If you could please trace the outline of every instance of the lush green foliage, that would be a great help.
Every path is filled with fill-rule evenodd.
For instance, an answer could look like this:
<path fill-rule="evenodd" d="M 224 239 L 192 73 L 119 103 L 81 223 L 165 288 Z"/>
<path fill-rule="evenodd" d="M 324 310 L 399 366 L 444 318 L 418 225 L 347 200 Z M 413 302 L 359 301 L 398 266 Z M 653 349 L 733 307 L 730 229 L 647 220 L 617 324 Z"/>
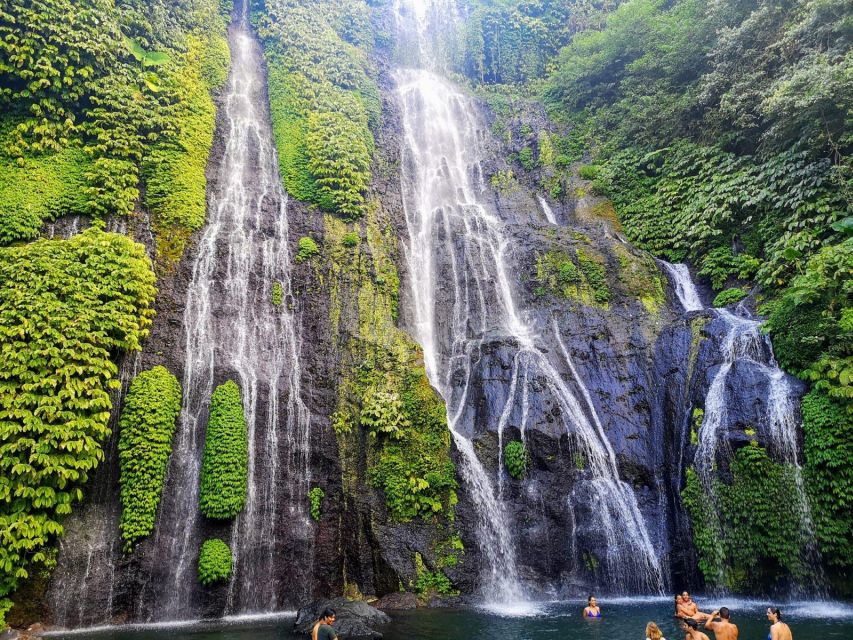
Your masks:
<path fill-rule="evenodd" d="M 199 495 L 200 510 L 206 517 L 220 519 L 234 518 L 242 509 L 246 499 L 248 475 L 248 438 L 243 406 L 238 385 L 232 381 L 227 381 L 216 388 L 212 394 L 202 461 Z"/>
<path fill-rule="evenodd" d="M 367 428 L 372 436 L 383 434 L 395 439 L 402 437 L 404 430 L 410 427 L 410 423 L 403 410 L 403 404 L 397 393 L 375 389 L 370 389 L 364 398 L 360 416 L 360 424 Z"/>
<path fill-rule="evenodd" d="M 138 374 L 131 384 L 125 397 L 119 424 L 119 441 L 118 448 L 121 471 L 120 479 L 122 511 L 120 527 L 126 550 L 130 550 L 137 541 L 149 535 L 154 527 L 172 445 L 172 440 L 181 406 L 181 386 L 175 376 L 161 365 Z"/>
<path fill-rule="evenodd" d="M 470 0 L 472 11 L 465 21 L 462 49 L 457 54 L 456 66 L 473 80 L 490 83 L 519 83 L 541 76 L 547 68 L 550 60 L 576 31 L 599 25 L 604 11 L 611 9 L 618 4 L 618 0 L 536 0 L 532 2 L 516 0 Z"/>
<path fill-rule="evenodd" d="M 407 334 L 396 327 L 396 311 L 400 284 L 396 263 L 399 240 L 385 210 L 371 202 L 361 225 L 361 241 L 349 246 L 343 240 L 353 235 L 352 226 L 335 216 L 325 215 L 323 256 L 329 284 L 331 334 L 339 341 L 341 367 L 337 387 L 339 399 L 336 409 L 330 417 L 340 452 L 344 496 L 355 496 L 363 493 L 365 483 L 381 491 L 390 517 L 400 522 L 417 518 L 439 525 L 453 519 L 456 483 L 445 405 L 427 379 L 420 350 Z M 364 437 L 374 431 L 377 437 Z"/>
<path fill-rule="evenodd" d="M 418 594 L 422 596 L 426 596 L 434 594 L 445 595 L 456 593 L 449 578 L 441 570 L 429 571 L 426 566 L 420 553 L 416 552 L 415 557 L 416 580 L 415 585 L 415 589 Z"/>
<path fill-rule="evenodd" d="M 450 437 L 447 429 L 445 405 L 434 393 L 422 369 L 415 369 L 405 373 L 402 380 L 400 396 L 402 403 L 401 428 L 393 438 L 384 438 L 375 463 L 370 470 L 372 484 L 383 490 L 389 510 L 396 520 L 407 521 L 417 517 L 425 518 L 441 512 L 444 508 L 452 508 L 455 498 L 456 483 L 454 466 L 449 457 Z"/>
<path fill-rule="evenodd" d="M 309 491 L 310 511 L 310 515 L 315 521 L 319 521 L 321 516 L 321 505 L 322 501 L 325 496 L 325 493 L 321 487 L 314 487 Z"/>
<path fill-rule="evenodd" d="M 509 474 L 516 479 L 520 479 L 524 477 L 527 471 L 529 463 L 529 456 L 525 444 L 520 441 L 510 441 L 504 447 L 503 454 L 504 464 Z"/>
<path fill-rule="evenodd" d="M 0 591 L 0 599 L 15 589 L 18 580 L 28 575 L 27 565 L 43 563 L 50 558 L 44 548 L 63 534 L 61 520 L 83 496 L 82 487 L 104 456 L 101 445 L 109 435 L 110 391 L 118 386 L 117 369 L 111 358 L 123 351 L 139 350 L 153 317 L 154 275 L 143 247 L 125 237 L 90 229 L 68 240 L 40 240 L 27 245 L 0 249 L 0 384 Z"/>
<path fill-rule="evenodd" d="M 271 300 L 272 304 L 276 306 L 280 306 L 283 304 L 284 294 L 282 283 L 278 281 L 274 281 L 272 285 L 271 292 Z"/>
<path fill-rule="evenodd" d="M 302 262 L 311 258 L 319 253 L 319 248 L 316 242 L 312 238 L 305 236 L 307 237 L 301 237 L 298 242 L 298 249 L 296 257 L 296 262 Z"/>
<path fill-rule="evenodd" d="M 347 232 L 343 237 L 341 241 L 342 245 L 349 248 L 355 247 L 359 244 L 360 240 L 358 233 L 354 232 Z"/>
<path fill-rule="evenodd" d="M 805 478 L 812 505 L 812 514 L 816 535 L 824 560 L 829 566 L 832 576 L 843 575 L 849 571 L 853 554 L 853 418 L 848 410 L 838 401 L 817 390 L 813 390 L 803 398 L 802 406 L 803 424 L 805 435 Z"/>
<path fill-rule="evenodd" d="M 748 294 L 748 292 L 738 287 L 722 290 L 714 299 L 712 303 L 714 307 L 724 307 L 742 301 Z"/>
<path fill-rule="evenodd" d="M 790 285 L 775 302 L 769 305 L 771 312 L 767 325 L 771 333 L 780 363 L 791 371 L 812 382 L 816 388 L 845 403 L 849 411 L 853 411 L 853 237 L 838 244 L 824 247 L 809 260 L 803 273 L 793 278 Z"/>
<path fill-rule="evenodd" d="M 216 113 L 211 93 L 224 84 L 229 64 L 229 51 L 221 30 L 217 30 L 204 36 L 190 35 L 186 40 L 187 50 L 176 59 L 175 72 L 164 78 L 162 91 L 171 92 L 173 102 L 164 108 L 164 114 L 175 129 L 174 134 L 162 138 L 148 149 L 143 159 L 141 172 L 146 184 L 145 203 L 154 216 L 158 237 L 158 252 L 167 259 L 174 260 L 180 257 L 188 234 L 203 227 L 206 215 L 206 171 L 208 156 L 213 143 Z"/>
<path fill-rule="evenodd" d="M 212 538 L 204 541 L 201 547 L 198 562 L 198 579 L 201 584 L 206 586 L 227 580 L 231 576 L 232 568 L 232 556 L 230 548 L 225 542 L 217 538 Z"/>
<path fill-rule="evenodd" d="M 731 302 L 753 282 L 763 286 L 771 317 L 769 325 L 782 364 L 838 398 L 853 398 L 850 329 L 850 277 L 851 188 L 849 115 L 853 109 L 853 85 L 849 80 L 853 41 L 848 5 L 842 0 L 789 0 L 783 3 L 685 0 L 629 0 L 608 16 L 604 29 L 578 34 L 561 54 L 545 92 L 555 115 L 587 126 L 587 143 L 603 162 L 595 188 L 611 197 L 628 236 L 639 245 L 672 260 L 691 259 L 716 290 L 732 287 L 718 298 L 720 304 Z"/>
<path fill-rule="evenodd" d="M 284 186 L 291 195 L 348 218 L 359 218 L 364 212 L 364 192 L 370 180 L 369 163 L 375 142 L 370 128 L 378 125 L 380 109 L 378 88 L 374 79 L 376 72 L 368 61 L 366 52 L 373 39 L 369 18 L 370 9 L 364 0 L 324 0 L 309 2 L 305 0 L 267 0 L 264 13 L 258 16 L 259 32 L 263 39 L 269 66 L 269 90 L 273 124 Z"/>
<path fill-rule="evenodd" d="M 24 157 L 17 160 L 0 153 L 0 246 L 19 240 L 29 240 L 38 236 L 43 221 L 52 220 L 64 214 L 81 214 L 87 211 L 86 199 L 83 190 L 85 182 L 84 173 L 88 164 L 88 156 L 80 149 L 67 148 L 62 151 Z"/>
<path fill-rule="evenodd" d="M 698 476 L 691 469 L 682 498 L 690 514 L 694 532 L 694 543 L 700 556 L 700 565 L 707 584 L 735 590 L 748 590 L 784 582 L 792 576 L 800 578 L 805 570 L 801 555 L 805 532 L 796 530 L 796 519 L 779 518 L 779 505 L 790 504 L 796 491 L 793 467 L 772 462 L 765 450 L 753 443 L 738 450 L 731 462 L 731 479 L 729 483 L 714 479 L 715 504 L 702 490 Z"/>
<path fill-rule="evenodd" d="M 225 41 L 226 5 L 215 0 L 200 0 L 194 3 L 90 0 L 39 0 L 0 6 L 0 100 L 5 113 L 0 119 L 0 163 L 4 176 L 0 183 L 0 242 L 34 238 L 42 221 L 67 213 L 83 213 L 97 217 L 132 214 L 140 193 L 140 178 L 145 179 L 145 200 L 155 214 L 155 223 L 183 233 L 163 233 L 161 251 L 177 253 L 187 232 L 200 226 L 204 219 L 205 167 L 212 140 L 215 113 L 209 91 L 223 83 L 228 54 Z"/>

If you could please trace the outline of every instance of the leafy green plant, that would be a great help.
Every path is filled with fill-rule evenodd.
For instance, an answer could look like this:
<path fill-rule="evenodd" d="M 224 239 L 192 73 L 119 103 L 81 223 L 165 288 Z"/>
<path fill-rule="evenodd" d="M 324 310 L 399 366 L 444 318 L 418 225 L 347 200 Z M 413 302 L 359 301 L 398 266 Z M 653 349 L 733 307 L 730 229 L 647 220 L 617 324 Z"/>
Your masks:
<path fill-rule="evenodd" d="M 315 521 L 319 521 L 321 516 L 321 505 L 322 501 L 325 496 L 325 493 L 321 487 L 314 487 L 309 491 L 310 511 L 311 516 Z"/>
<path fill-rule="evenodd" d="M 418 594 L 422 596 L 426 596 L 432 594 L 447 595 L 457 593 L 453 588 L 452 584 L 448 577 L 441 570 L 431 571 L 428 570 L 420 553 L 416 552 L 415 557 L 416 580 L 415 585 L 415 589 Z"/>
<path fill-rule="evenodd" d="M 237 383 L 228 381 L 216 388 L 212 394 L 202 462 L 199 495 L 199 504 L 202 514 L 209 518 L 226 519 L 235 517 L 243 508 L 246 501 L 248 468 L 248 439 L 243 407 Z"/>
<path fill-rule="evenodd" d="M 404 430 L 409 427 L 411 423 L 404 413 L 402 401 L 396 393 L 375 389 L 371 389 L 364 398 L 360 416 L 361 425 L 367 428 L 372 436 L 383 434 L 398 439 L 402 436 Z"/>
<path fill-rule="evenodd" d="M 526 171 L 530 171 L 535 168 L 536 164 L 534 159 L 533 152 L 532 148 L 528 147 L 524 147 L 519 151 L 518 156 L 518 161 Z"/>
<path fill-rule="evenodd" d="M 276 281 L 272 283 L 271 294 L 271 301 L 273 305 L 277 306 L 281 306 L 283 303 L 283 287 L 281 282 Z"/>
<path fill-rule="evenodd" d="M 347 232 L 343 237 L 341 241 L 342 245 L 348 248 L 356 247 L 360 242 L 360 238 L 357 232 Z"/>
<path fill-rule="evenodd" d="M 101 446 L 110 434 L 108 424 L 111 408 L 110 391 L 119 385 L 114 356 L 124 351 L 138 351 L 154 315 L 155 279 L 144 247 L 126 237 L 92 228 L 67 240 L 39 240 L 30 244 L 0 249 L 0 409 L 0 531 L 4 531 L 0 554 L 0 599 L 7 597 L 28 574 L 29 566 L 51 561 L 46 547 L 63 535 L 62 520 L 83 497 L 82 488 L 105 455 Z"/>
<path fill-rule="evenodd" d="M 450 441 L 446 423 L 446 411 L 444 403 L 437 397 L 421 367 L 405 371 L 401 384 L 402 413 L 409 424 L 398 432 L 400 437 L 379 439 L 380 446 L 375 462 L 369 469 L 370 483 L 383 491 L 390 514 L 395 521 L 406 522 L 416 518 L 428 519 L 444 512 L 451 514 L 456 500 L 455 490 L 457 486 L 454 466 L 450 456 Z"/>
<path fill-rule="evenodd" d="M 812 390 L 802 400 L 802 410 L 804 434 L 805 474 L 806 486 L 811 502 L 816 536 L 823 557 L 830 569 L 832 577 L 842 583 L 845 574 L 853 563 L 853 492 L 853 416 L 848 408 L 837 400 L 818 390 Z"/>
<path fill-rule="evenodd" d="M 596 165 L 581 165 L 578 171 L 579 177 L 585 180 L 594 180 L 598 177 L 599 171 L 599 167 Z"/>
<path fill-rule="evenodd" d="M 790 523 L 773 517 L 779 506 L 796 493 L 793 467 L 772 462 L 763 448 L 752 443 L 737 450 L 731 462 L 731 479 L 727 484 L 715 478 L 713 489 L 717 502 L 712 505 L 695 473 L 690 469 L 682 498 L 690 516 L 700 563 L 706 582 L 739 591 L 747 590 L 803 576 L 806 569 L 803 560 L 804 532 L 791 529 Z"/>
<path fill-rule="evenodd" d="M 310 259 L 314 256 L 319 254 L 319 248 L 316 242 L 311 237 L 301 237 L 298 242 L 298 250 L 295 260 L 300 263 Z"/>
<path fill-rule="evenodd" d="M 587 286 L 591 289 L 594 301 L 597 303 L 606 305 L 610 299 L 610 290 L 607 282 L 605 266 L 602 263 L 596 256 L 581 249 L 577 251 L 578 259 L 578 267 L 584 276 Z"/>
<path fill-rule="evenodd" d="M 370 159 L 375 145 L 371 129 L 378 126 L 381 110 L 375 69 L 367 62 L 367 49 L 374 42 L 367 3 L 361 0 L 338 3 L 331 0 L 273 0 L 265 3 L 264 12 L 258 14 L 258 31 L 262 38 L 269 66 L 270 105 L 283 182 L 288 192 L 295 197 L 352 220 L 364 214 L 364 192 L 370 181 Z"/>
<path fill-rule="evenodd" d="M 77 215 L 87 213 L 87 204 L 83 192 L 85 182 L 84 173 L 90 165 L 90 160 L 82 149 L 69 147 L 58 152 L 41 154 L 37 156 L 30 155 L 16 159 L 0 155 L 0 245 L 22 240 L 31 240 L 39 235 L 43 222 L 53 220 L 62 215 Z M 0 140 L 4 137 L 0 132 Z"/>
<path fill-rule="evenodd" d="M 230 548 L 225 542 L 217 538 L 213 538 L 204 541 L 201 547 L 198 562 L 198 579 L 201 584 L 206 586 L 225 581 L 232 575 L 232 556 Z"/>
<path fill-rule="evenodd" d="M 714 307 L 724 307 L 742 301 L 748 294 L 748 292 L 738 287 L 723 290 L 715 297 L 712 303 Z"/>
<path fill-rule="evenodd" d="M 136 375 L 124 399 L 119 426 L 120 495 L 122 506 L 120 528 L 126 551 L 130 551 L 137 541 L 149 535 L 154 527 L 172 445 L 172 440 L 181 406 L 181 386 L 176 377 L 160 365 Z"/>
<path fill-rule="evenodd" d="M 509 474 L 516 479 L 520 479 L 525 476 L 529 465 L 529 456 L 525 444 L 520 441 L 510 441 L 504 447 L 503 455 L 504 459 L 504 464 Z"/>

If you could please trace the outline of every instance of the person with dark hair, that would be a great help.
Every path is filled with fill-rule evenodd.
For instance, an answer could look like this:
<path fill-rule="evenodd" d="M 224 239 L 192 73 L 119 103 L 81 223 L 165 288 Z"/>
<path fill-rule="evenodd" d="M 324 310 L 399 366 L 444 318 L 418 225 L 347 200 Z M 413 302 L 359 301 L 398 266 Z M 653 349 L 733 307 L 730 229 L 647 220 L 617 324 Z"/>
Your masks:
<path fill-rule="evenodd" d="M 691 599 L 690 594 L 685 590 L 682 594 L 682 603 L 680 609 L 680 617 L 694 619 L 700 622 L 706 620 L 710 617 L 709 614 L 701 612 L 695 602 Z"/>
<path fill-rule="evenodd" d="M 713 631 L 717 640 L 737 640 L 739 632 L 738 627 L 730 621 L 730 610 L 726 607 L 722 607 L 710 614 L 704 625 L 706 629 Z"/>
<path fill-rule="evenodd" d="M 336 618 L 336 614 L 334 610 L 327 607 L 321 613 L 318 620 L 315 624 L 312 630 L 312 640 L 337 640 L 338 636 L 332 626 Z"/>
<path fill-rule="evenodd" d="M 601 613 L 600 609 L 597 604 L 596 598 L 591 594 L 588 599 L 588 605 L 583 611 L 583 618 L 601 618 Z"/>
<path fill-rule="evenodd" d="M 682 630 L 685 634 L 685 640 L 710 640 L 710 638 L 704 633 L 699 630 L 697 621 L 690 618 L 686 618 L 681 621 L 680 625 Z"/>
<path fill-rule="evenodd" d="M 782 615 L 779 608 L 771 607 L 767 609 L 767 618 L 771 621 L 770 631 L 768 634 L 768 640 L 792 640 L 793 636 L 790 627 L 781 620 Z"/>

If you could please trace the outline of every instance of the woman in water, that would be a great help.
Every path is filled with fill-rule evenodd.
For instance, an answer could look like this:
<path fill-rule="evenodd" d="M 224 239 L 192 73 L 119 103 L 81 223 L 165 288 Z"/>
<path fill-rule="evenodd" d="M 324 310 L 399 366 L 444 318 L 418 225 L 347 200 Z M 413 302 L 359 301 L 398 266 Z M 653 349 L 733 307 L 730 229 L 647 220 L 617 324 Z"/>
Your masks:
<path fill-rule="evenodd" d="M 645 629 L 646 636 L 646 640 L 666 640 L 663 636 L 661 631 L 655 622 L 648 622 Z"/>
<path fill-rule="evenodd" d="M 682 596 L 679 594 L 675 594 L 675 611 L 674 616 L 681 617 L 681 613 L 680 609 L 683 602 Z"/>
<path fill-rule="evenodd" d="M 583 616 L 586 618 L 600 618 L 601 616 L 600 608 L 597 606 L 597 602 L 594 596 L 590 595 L 588 599 L 588 605 L 583 611 Z"/>
<path fill-rule="evenodd" d="M 767 640 L 792 640 L 792 633 L 789 626 L 785 623 L 781 621 L 781 612 L 779 608 L 772 607 L 767 609 L 767 618 L 771 621 L 770 631 L 767 636 Z"/>

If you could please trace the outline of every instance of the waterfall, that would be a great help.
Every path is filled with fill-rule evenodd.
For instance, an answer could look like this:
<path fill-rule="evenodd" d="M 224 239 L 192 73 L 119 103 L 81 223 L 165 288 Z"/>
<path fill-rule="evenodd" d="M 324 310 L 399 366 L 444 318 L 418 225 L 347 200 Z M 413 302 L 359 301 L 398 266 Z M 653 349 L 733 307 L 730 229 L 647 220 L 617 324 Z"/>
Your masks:
<path fill-rule="evenodd" d="M 694 459 L 694 467 L 707 495 L 714 499 L 713 481 L 719 447 L 725 442 L 725 429 L 727 425 L 727 381 L 734 367 L 740 364 L 750 364 L 767 382 L 765 429 L 767 434 L 767 447 L 779 462 L 792 466 L 797 494 L 794 498 L 800 529 L 805 535 L 805 554 L 816 576 L 816 587 L 821 581 L 810 508 L 803 482 L 797 440 L 799 425 L 796 396 L 787 377 L 775 361 L 770 341 L 760 330 L 761 322 L 751 317 L 746 309 L 739 304 L 734 313 L 728 309 L 707 309 L 703 306 L 686 265 L 660 261 L 672 278 L 676 293 L 686 312 L 705 310 L 724 323 L 725 333 L 720 348 L 721 362 L 711 381 L 705 399 L 703 420 L 698 432 L 698 444 Z"/>
<path fill-rule="evenodd" d="M 555 225 L 559 224 L 558 223 L 556 217 L 552 209 L 545 199 L 540 195 L 536 195 L 548 223 Z"/>
<path fill-rule="evenodd" d="M 704 309 L 701 299 L 694 283 L 693 282 L 687 265 L 682 263 L 674 264 L 661 260 L 657 261 L 663 265 L 665 269 L 669 274 L 673 282 L 676 294 L 685 312 L 699 311 Z"/>
<path fill-rule="evenodd" d="M 309 593 L 305 579 L 283 583 L 275 571 L 283 549 L 301 546 L 300 565 L 308 560 L 313 531 L 305 506 L 309 483 L 309 414 L 301 399 L 300 343 L 296 321 L 286 305 L 291 298 L 286 194 L 282 190 L 270 123 L 260 47 L 248 28 L 248 0 L 238 6 L 229 33 L 232 65 L 224 102 L 224 155 L 208 202 L 209 220 L 199 244 L 186 299 L 184 322 L 186 345 L 181 419 L 173 450 L 155 543 L 165 575 L 143 598 L 153 597 L 155 617 L 173 619 L 193 615 L 197 586 L 195 565 L 200 541 L 198 499 L 200 461 L 210 397 L 215 384 L 233 378 L 241 389 L 249 441 L 248 491 L 246 505 L 230 531 L 234 568 L 228 592 L 227 613 L 280 609 L 285 591 L 290 605 Z M 271 291 L 276 282 L 283 287 L 285 305 L 274 306 Z"/>
<path fill-rule="evenodd" d="M 610 584 L 614 589 L 661 592 L 664 582 L 661 567 L 632 488 L 619 478 L 615 454 L 605 433 L 594 404 L 563 345 L 556 323 L 554 341 L 562 347 L 558 354 L 544 344 L 527 311 L 516 304 L 513 281 L 514 269 L 510 262 L 510 238 L 503 221 L 487 204 L 481 162 L 486 156 L 483 144 L 487 134 L 474 101 L 441 77 L 428 70 L 398 69 L 394 75 L 403 123 L 402 191 L 409 242 L 406 251 L 414 320 L 413 332 L 423 347 L 427 375 L 447 403 L 448 424 L 461 458 L 461 472 L 477 512 L 477 543 L 485 560 L 481 589 L 488 603 L 510 603 L 524 597 L 509 520 L 501 495 L 503 469 L 498 468 L 498 491 L 478 458 L 472 442 L 474 401 L 469 392 L 485 347 L 498 344 L 514 352 L 511 376 L 497 430 L 502 445 L 504 427 L 510 414 L 521 414 L 520 429 L 524 438 L 529 405 L 528 380 L 536 379 L 559 405 L 565 430 L 577 438 L 587 463 L 584 479 L 589 493 L 580 498 L 596 502 L 597 525 L 608 543 L 607 557 L 601 560 Z M 564 381 L 559 369 L 571 368 L 574 386 Z M 572 386 L 579 390 L 585 401 L 579 401 Z M 429 54 L 421 54 L 420 60 L 431 60 Z"/>

